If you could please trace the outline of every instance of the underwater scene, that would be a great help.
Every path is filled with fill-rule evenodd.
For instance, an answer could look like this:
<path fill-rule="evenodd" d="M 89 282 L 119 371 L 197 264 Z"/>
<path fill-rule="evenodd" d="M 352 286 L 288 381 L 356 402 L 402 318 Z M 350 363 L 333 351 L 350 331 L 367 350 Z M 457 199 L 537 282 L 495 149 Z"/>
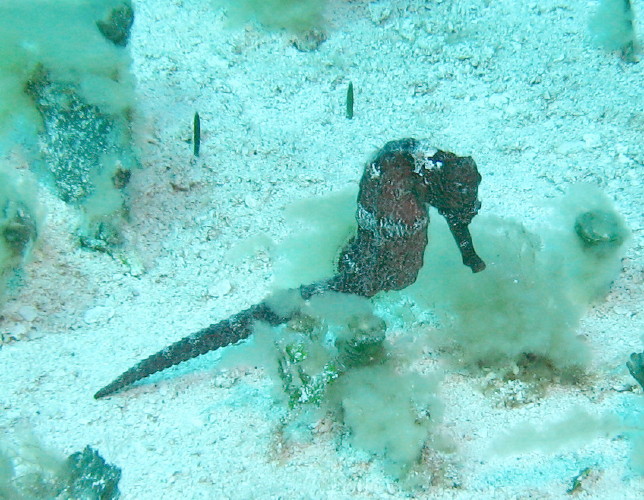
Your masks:
<path fill-rule="evenodd" d="M 0 0 L 0 500 L 128 499 L 643 499 L 644 490 L 644 0 Z"/>

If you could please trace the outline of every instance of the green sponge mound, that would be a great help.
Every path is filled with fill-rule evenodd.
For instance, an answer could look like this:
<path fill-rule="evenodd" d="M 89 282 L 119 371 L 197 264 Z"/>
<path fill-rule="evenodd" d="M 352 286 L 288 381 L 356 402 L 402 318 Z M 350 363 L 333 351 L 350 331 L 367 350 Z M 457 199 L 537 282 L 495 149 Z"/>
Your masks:
<path fill-rule="evenodd" d="M 472 227 L 473 238 L 488 266 L 485 272 L 473 275 L 465 270 L 452 250 L 447 227 L 437 217 L 432 221 L 426 265 L 417 282 L 407 290 L 422 304 L 436 311 L 444 328 L 432 333 L 438 346 L 450 352 L 454 361 L 468 367 L 488 367 L 511 364 L 524 365 L 528 362 L 556 376 L 571 375 L 584 367 L 589 358 L 589 348 L 575 331 L 583 312 L 590 304 L 604 296 L 619 273 L 628 230 L 608 199 L 596 188 L 589 186 L 577 186 L 552 209 L 552 216 L 539 234 L 529 231 L 520 223 L 489 216 L 477 218 Z"/>
<path fill-rule="evenodd" d="M 5 0 L 0 7 L 0 92 L 4 97 L 0 102 L 0 158 L 9 157 L 16 152 L 29 162 L 30 169 L 37 174 L 41 183 L 49 188 L 64 202 L 79 207 L 83 221 L 79 230 L 82 245 L 96 249 L 106 250 L 121 244 L 120 225 L 127 216 L 127 185 L 131 171 L 139 164 L 133 146 L 131 122 L 134 108 L 134 79 L 129 69 L 130 57 L 126 45 L 134 14 L 129 0 L 33 0 L 29 1 Z"/>
<path fill-rule="evenodd" d="M 29 256 L 33 247 L 36 242 L 42 217 L 37 201 L 35 185 L 22 176 L 16 171 L 0 164 L 0 301 L 4 293 L 6 284 L 13 273 L 19 271 Z"/>

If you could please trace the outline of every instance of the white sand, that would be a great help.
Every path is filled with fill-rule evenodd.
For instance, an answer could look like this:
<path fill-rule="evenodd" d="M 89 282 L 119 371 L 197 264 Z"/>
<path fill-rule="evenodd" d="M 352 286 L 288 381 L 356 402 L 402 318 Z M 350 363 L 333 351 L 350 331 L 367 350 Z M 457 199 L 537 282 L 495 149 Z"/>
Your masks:
<path fill-rule="evenodd" d="M 132 175 L 132 221 L 126 229 L 128 266 L 103 254 L 80 250 L 72 234 L 77 220 L 73 211 L 49 196 L 47 221 L 39 247 L 26 270 L 26 284 L 6 303 L 1 328 L 23 339 L 0 348 L 0 426 L 5 430 L 24 423 L 49 447 L 67 455 L 89 444 L 124 471 L 120 486 L 124 499 L 377 498 L 563 498 L 582 469 L 592 469 L 577 498 L 644 498 L 644 478 L 636 476 L 627 463 L 630 443 L 617 431 L 570 442 L 554 450 L 532 450 L 503 455 L 495 452 L 494 443 L 502 429 L 522 422 L 549 423 L 577 406 L 596 416 L 620 411 L 644 397 L 640 388 L 619 392 L 635 384 L 623 365 L 631 352 L 642 351 L 642 215 L 644 204 L 644 63 L 628 64 L 591 44 L 586 25 L 595 2 L 490 0 L 398 1 L 335 0 L 327 41 L 311 53 L 297 52 L 285 33 L 269 33 L 255 27 L 224 30 L 223 16 L 205 0 L 138 0 L 131 48 L 141 117 L 138 131 L 143 168 Z M 279 421 L 285 411 L 271 400 L 271 379 L 252 365 L 221 371 L 214 352 L 112 398 L 95 402 L 91 394 L 137 361 L 191 332 L 261 300 L 271 289 L 272 261 L 265 251 L 241 259 L 234 254 L 238 244 L 264 234 L 278 242 L 286 236 L 282 208 L 294 201 L 340 190 L 358 182 L 366 159 L 387 141 L 405 137 L 431 138 L 437 147 L 474 157 L 484 178 L 480 192 L 484 213 L 517 219 L 528 225 L 539 222 L 544 204 L 578 180 L 597 184 L 613 201 L 633 232 L 623 270 L 605 302 L 588 311 L 579 327 L 595 353 L 588 384 L 574 387 L 552 386 L 544 397 L 513 409 L 499 405 L 499 397 L 481 394 L 482 379 L 448 372 L 440 390 L 446 409 L 439 429 L 457 443 L 442 469 L 428 457 L 425 489 L 406 491 L 384 473 L 381 461 L 350 447 L 340 424 L 320 425 L 309 442 L 283 441 Z M 202 118 L 202 156 L 194 161 L 190 143 L 194 111 Z M 355 85 L 355 119 L 343 116 L 347 82 Z M 632 1 L 641 21 L 644 17 L 644 2 Z"/>

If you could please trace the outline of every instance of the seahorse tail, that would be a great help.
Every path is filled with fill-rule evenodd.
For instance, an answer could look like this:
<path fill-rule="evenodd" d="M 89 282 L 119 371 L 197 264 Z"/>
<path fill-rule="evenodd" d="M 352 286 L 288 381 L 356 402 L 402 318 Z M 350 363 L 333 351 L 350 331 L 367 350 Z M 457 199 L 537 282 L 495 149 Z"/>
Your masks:
<path fill-rule="evenodd" d="M 233 344 L 250 336 L 253 331 L 253 322 L 258 321 L 263 321 L 276 326 L 288 320 L 275 313 L 269 306 L 262 302 L 217 323 L 213 324 L 182 339 L 143 360 L 119 376 L 112 382 L 95 393 L 94 398 L 98 399 L 109 395 L 155 373 L 224 346 Z"/>

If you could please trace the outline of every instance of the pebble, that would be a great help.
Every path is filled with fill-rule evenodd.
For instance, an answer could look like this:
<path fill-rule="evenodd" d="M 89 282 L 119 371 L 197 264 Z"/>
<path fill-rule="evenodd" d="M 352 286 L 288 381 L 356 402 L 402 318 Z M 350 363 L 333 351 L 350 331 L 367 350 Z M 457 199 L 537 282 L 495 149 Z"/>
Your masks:
<path fill-rule="evenodd" d="M 601 138 L 599 134 L 589 133 L 583 135 L 583 139 L 587 148 L 594 149 L 600 147 L 602 143 Z"/>
<path fill-rule="evenodd" d="M 390 7 L 386 3 L 382 2 L 377 2 L 371 3 L 368 7 L 370 18 L 373 23 L 378 25 L 382 23 L 390 17 L 392 12 Z"/>
<path fill-rule="evenodd" d="M 23 320 L 30 322 L 37 318 L 38 314 L 37 309 L 32 306 L 25 305 L 18 308 L 18 313 Z"/>
<path fill-rule="evenodd" d="M 234 376 L 234 375 L 227 371 L 222 370 L 222 372 L 214 376 L 213 381 L 213 385 L 218 388 L 227 389 L 231 387 L 238 381 L 238 377 Z"/>
<path fill-rule="evenodd" d="M 83 317 L 85 323 L 89 324 L 93 324 L 102 323 L 106 322 L 113 317 L 114 311 L 111 307 L 103 306 L 98 306 L 87 310 Z"/>
<path fill-rule="evenodd" d="M 562 155 L 567 155 L 581 152 L 584 148 L 584 143 L 577 141 L 567 141 L 561 143 L 554 148 L 556 152 Z"/>
<path fill-rule="evenodd" d="M 509 99 L 506 95 L 494 94 L 493 93 L 488 99 L 489 104 L 493 107 L 500 109 L 504 108 L 509 101 Z"/>
<path fill-rule="evenodd" d="M 130 255 L 126 262 L 129 268 L 128 270 L 130 275 L 137 277 L 142 276 L 145 272 L 145 267 L 141 260 L 136 256 Z"/>
<path fill-rule="evenodd" d="M 258 200 L 257 200 L 253 195 L 249 194 L 245 196 L 244 201 L 245 205 L 249 208 L 254 209 L 255 207 L 256 209 L 259 204 Z"/>
<path fill-rule="evenodd" d="M 629 313 L 629 309 L 628 308 L 621 305 L 615 305 L 613 309 L 614 312 L 619 315 L 625 315 Z"/>
<path fill-rule="evenodd" d="M 26 337 L 28 331 L 27 326 L 21 323 L 16 323 L 6 328 L 7 333 L 11 336 L 17 339 L 21 339 Z"/>
<path fill-rule="evenodd" d="M 213 297 L 220 297 L 228 294 L 232 290 L 232 286 L 229 280 L 224 279 L 213 285 L 208 288 L 208 294 Z"/>

